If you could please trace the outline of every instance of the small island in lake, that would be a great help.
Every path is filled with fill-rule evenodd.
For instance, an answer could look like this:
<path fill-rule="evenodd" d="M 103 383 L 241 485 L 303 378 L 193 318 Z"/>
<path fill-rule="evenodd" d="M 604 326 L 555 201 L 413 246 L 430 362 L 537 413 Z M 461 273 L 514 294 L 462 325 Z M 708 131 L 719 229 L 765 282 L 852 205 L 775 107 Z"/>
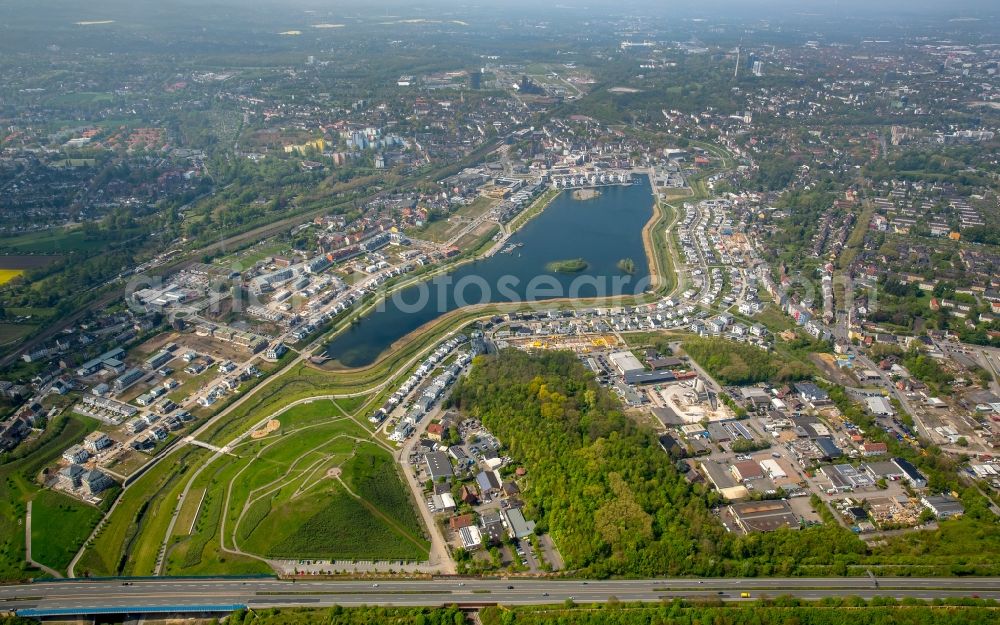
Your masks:
<path fill-rule="evenodd" d="M 588 200 L 595 199 L 601 195 L 601 191 L 593 188 L 585 188 L 581 189 L 575 189 L 572 193 L 572 198 L 575 200 Z"/>
<path fill-rule="evenodd" d="M 583 258 L 577 258 L 550 262 L 546 265 L 546 269 L 551 272 L 568 273 L 577 273 L 583 271 L 588 267 L 588 263 Z"/>
<path fill-rule="evenodd" d="M 618 269 L 625 273 L 630 274 L 634 274 L 636 270 L 634 262 L 632 258 L 624 258 L 619 260 L 617 264 Z"/>

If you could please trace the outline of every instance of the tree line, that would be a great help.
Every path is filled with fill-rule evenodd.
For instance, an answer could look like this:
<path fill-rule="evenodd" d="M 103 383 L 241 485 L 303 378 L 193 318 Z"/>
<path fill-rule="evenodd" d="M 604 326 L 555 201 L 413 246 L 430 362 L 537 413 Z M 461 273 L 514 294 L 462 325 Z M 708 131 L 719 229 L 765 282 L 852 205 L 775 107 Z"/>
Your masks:
<path fill-rule="evenodd" d="M 975 625 L 995 622 L 996 610 L 992 602 L 969 606 L 939 606 L 917 605 L 918 601 L 898 602 L 892 599 L 877 598 L 868 603 L 856 597 L 833 598 L 815 603 L 803 603 L 788 596 L 747 605 L 722 604 L 719 600 L 693 603 L 676 600 L 661 605 L 608 603 L 598 606 L 552 608 L 546 607 L 487 608 L 480 612 L 480 622 L 484 625 L 647 625 L 655 624 L 688 625 L 941 625 Z"/>

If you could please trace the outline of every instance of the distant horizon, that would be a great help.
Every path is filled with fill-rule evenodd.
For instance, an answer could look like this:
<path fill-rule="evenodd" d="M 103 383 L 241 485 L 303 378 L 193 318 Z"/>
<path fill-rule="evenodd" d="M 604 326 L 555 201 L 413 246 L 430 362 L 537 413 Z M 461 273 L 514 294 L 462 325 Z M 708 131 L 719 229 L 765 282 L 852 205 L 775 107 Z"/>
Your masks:
<path fill-rule="evenodd" d="M 197 7 L 203 10 L 233 7 L 249 12 L 274 9 L 308 11 L 320 14 L 370 14 L 384 10 L 398 14 L 421 14 L 427 11 L 446 9 L 474 12 L 504 12 L 527 11 L 531 13 L 588 12 L 611 12 L 623 15 L 638 11 L 712 18 L 752 17 L 769 19 L 833 14 L 852 17 L 862 17 L 866 15 L 955 15 L 966 13 L 976 17 L 1000 17 L 1000 5 L 990 0 L 956 0 L 946 3 L 929 0 L 881 0 L 874 2 L 859 0 L 669 0 L 593 0 L 540 3 L 529 0 L 509 0 L 500 6 L 463 0 L 424 0 L 416 4 L 402 0 L 345 0 L 334 3 L 320 0 L 217 0 L 207 3 L 190 0 L 133 0 L 100 0 L 83 5 L 70 5 L 54 0 L 41 0 L 31 5 L 0 3 L 0 13 L 62 10 L 89 13 L 126 8 L 132 11 L 141 11 L 145 8 L 167 11 L 172 7 Z"/>

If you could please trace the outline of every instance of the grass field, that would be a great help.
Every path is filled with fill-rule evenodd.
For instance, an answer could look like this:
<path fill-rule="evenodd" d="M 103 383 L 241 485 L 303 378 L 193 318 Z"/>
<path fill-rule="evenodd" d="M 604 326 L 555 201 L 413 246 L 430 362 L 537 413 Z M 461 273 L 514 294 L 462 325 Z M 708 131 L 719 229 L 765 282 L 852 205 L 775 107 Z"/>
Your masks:
<path fill-rule="evenodd" d="M 412 536 L 421 536 L 423 531 L 412 501 L 411 495 L 402 484 L 402 479 L 392 480 L 391 476 L 396 472 L 396 464 L 392 458 L 384 449 L 372 444 L 358 445 L 353 457 L 343 465 L 343 481 L 354 493 L 386 513 L 400 529 Z"/>
<path fill-rule="evenodd" d="M 358 395 L 358 396 L 338 398 L 335 402 L 336 406 L 347 415 L 366 416 L 358 414 L 359 410 L 371 399 L 371 395 Z"/>
<path fill-rule="evenodd" d="M 286 243 L 281 242 L 273 243 L 269 242 L 259 245 L 255 245 L 240 251 L 215 259 L 212 264 L 228 267 L 232 267 L 237 266 L 244 269 L 252 267 L 259 261 L 287 252 L 290 246 Z"/>
<path fill-rule="evenodd" d="M 195 575 L 271 573 L 270 567 L 266 563 L 244 556 L 221 551 L 220 526 L 225 503 L 225 487 L 238 469 L 237 465 L 216 461 L 198 475 L 186 497 L 172 535 L 164 571 L 167 574 L 188 574 Z M 150 535 L 150 540 L 162 541 L 163 534 Z"/>
<path fill-rule="evenodd" d="M 259 471 L 248 473 L 232 491 L 234 502 L 246 494 L 245 504 L 232 506 L 241 510 L 234 534 L 242 550 L 274 558 L 387 559 L 424 559 L 429 547 L 409 495 L 388 452 L 378 445 L 349 438 L 346 432 L 324 443 L 315 444 L 349 420 L 319 426 L 305 426 L 302 435 L 268 446 L 258 459 L 264 465 Z M 343 481 L 332 476 L 331 469 L 341 468 Z"/>
<path fill-rule="evenodd" d="M 190 489 L 187 495 L 182 506 L 176 522 L 175 531 L 175 535 L 181 536 L 192 533 L 194 529 L 194 523 L 200 511 L 204 498 L 206 488 L 200 487 Z"/>
<path fill-rule="evenodd" d="M 66 229 L 62 228 L 48 230 L 23 234 L 11 237 L 0 238 L 0 249 L 16 252 L 32 252 L 42 254 L 63 254 L 73 251 L 82 251 L 89 252 L 101 250 L 107 246 L 107 241 L 97 237 L 89 238 L 81 228 Z"/>
<path fill-rule="evenodd" d="M 255 424 L 271 416 L 277 416 L 290 404 L 297 400 L 328 394 L 344 392 L 337 375 L 316 369 L 301 363 L 282 374 L 237 409 L 229 419 L 219 421 L 209 430 L 198 437 L 204 441 L 225 443 L 247 430 Z M 294 419 L 298 414 L 309 415 L 315 411 L 322 412 L 326 411 L 338 415 L 344 413 L 329 400 L 317 400 L 311 403 L 301 404 L 288 409 Z"/>
<path fill-rule="evenodd" d="M 676 209 L 671 205 L 657 202 L 654 208 L 656 216 L 648 228 L 647 233 L 650 239 L 653 250 L 653 258 L 647 259 L 656 269 L 657 280 L 654 285 L 658 291 L 664 293 L 670 293 L 677 287 L 677 275 L 675 271 L 673 255 L 671 253 L 670 242 L 665 226 L 674 219 Z"/>
<path fill-rule="evenodd" d="M 92 104 L 109 103 L 113 101 L 114 95 L 109 92 L 76 92 L 74 93 L 62 93 L 51 98 L 52 102 L 61 105 L 81 105 Z"/>
<path fill-rule="evenodd" d="M 4 345 L 18 341 L 33 331 L 38 326 L 30 324 L 18 324 L 0 323 L 0 345 Z"/>
<path fill-rule="evenodd" d="M 58 168 L 63 168 L 67 167 L 71 168 L 80 167 L 93 167 L 96 163 L 96 159 L 89 158 L 83 158 L 81 159 L 63 159 L 52 163 L 52 166 Z"/>
<path fill-rule="evenodd" d="M 58 314 L 58 309 L 54 307 L 11 307 L 6 309 L 9 316 L 14 316 L 29 317 L 36 319 L 46 320 Z"/>
<path fill-rule="evenodd" d="M 496 204 L 497 200 L 480 196 L 469 204 L 461 207 L 444 219 L 428 223 L 419 228 L 412 229 L 408 234 L 413 237 L 440 243 L 444 243 L 454 236 L 472 220 L 481 216 Z"/>
<path fill-rule="evenodd" d="M 282 535 L 270 547 L 267 555 L 278 558 L 383 559 L 400 559 L 419 560 L 427 557 L 427 549 L 403 537 L 386 525 L 369 507 L 362 506 L 352 497 L 344 492 L 335 482 L 331 482 L 323 497 L 316 497 L 309 500 L 310 506 L 296 511 L 307 516 L 304 520 L 287 518 L 278 527 L 292 527 L 294 531 Z M 265 525 L 260 531 L 265 531 L 270 527 Z"/>
<path fill-rule="evenodd" d="M 394 461 L 385 449 L 364 441 L 370 433 L 352 420 L 339 415 L 333 401 L 319 400 L 291 407 L 277 417 L 282 427 L 263 439 L 248 439 L 233 449 L 239 457 L 218 459 L 209 480 L 204 472 L 193 486 L 208 488 L 191 538 L 182 538 L 183 527 L 175 529 L 173 540 L 177 543 L 171 552 L 167 572 L 174 574 L 203 574 L 234 571 L 232 565 L 217 571 L 213 561 L 231 557 L 234 550 L 263 557 L 394 558 L 406 559 L 427 557 L 422 531 L 402 482 L 393 472 Z M 352 497 L 334 475 L 341 466 L 345 475 L 365 475 L 362 466 L 378 466 L 388 494 L 383 494 L 359 480 L 362 500 Z M 355 519 L 361 533 L 348 540 L 345 527 L 331 534 L 326 527 L 321 538 L 312 536 L 331 514 L 337 519 Z M 411 512 L 411 519 L 399 521 L 397 512 L 387 507 L 402 504 Z M 218 553 L 220 539 L 226 546 L 225 553 Z"/>
<path fill-rule="evenodd" d="M 776 334 L 795 327 L 795 322 L 772 304 L 767 304 L 761 312 L 757 313 L 752 319 L 754 322 L 758 322 L 766 326 L 769 331 Z"/>
<path fill-rule="evenodd" d="M 193 393 L 200 389 L 218 376 L 218 370 L 213 366 L 198 374 L 193 376 L 182 370 L 174 372 L 173 377 L 181 383 L 166 395 L 174 402 L 180 403 Z"/>
<path fill-rule="evenodd" d="M 277 419 L 286 427 L 291 426 L 301 427 L 307 425 L 324 422 L 337 417 L 345 415 L 334 402 L 328 399 L 318 399 L 313 401 L 293 406 L 282 413 Z"/>
<path fill-rule="evenodd" d="M 52 490 L 43 490 L 32 500 L 32 556 L 34 560 L 64 573 L 77 551 L 103 516 L 103 512 L 96 507 Z"/>

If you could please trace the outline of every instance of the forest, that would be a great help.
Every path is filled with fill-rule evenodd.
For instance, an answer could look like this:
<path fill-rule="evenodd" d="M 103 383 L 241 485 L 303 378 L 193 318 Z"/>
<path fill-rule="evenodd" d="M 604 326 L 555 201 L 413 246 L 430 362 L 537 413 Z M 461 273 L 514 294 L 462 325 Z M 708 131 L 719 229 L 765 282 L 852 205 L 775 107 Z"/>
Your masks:
<path fill-rule="evenodd" d="M 807 366 L 793 361 L 783 361 L 773 354 L 764 351 L 752 345 L 737 343 L 716 338 L 698 338 L 685 341 L 683 348 L 691 357 L 719 382 L 726 385 L 745 385 L 763 382 L 786 382 L 804 379 L 812 375 Z"/>
<path fill-rule="evenodd" d="M 982 169 L 981 155 L 985 152 L 981 146 L 970 145 L 968 146 L 949 146 L 933 150 L 915 149 L 906 151 L 897 156 L 879 159 L 865 166 L 865 174 L 877 182 L 888 180 L 910 180 L 922 182 L 932 181 L 953 184 L 959 193 L 966 195 L 981 187 L 992 187 L 992 180 Z"/>
<path fill-rule="evenodd" d="M 914 377 L 930 386 L 939 393 L 951 394 L 950 384 L 954 381 L 954 376 L 944 369 L 936 359 L 912 349 L 903 360 L 903 364 Z"/>
<path fill-rule="evenodd" d="M 992 245 L 1000 245 L 1000 227 L 993 225 L 985 225 L 966 228 L 962 230 L 962 237 L 967 241 Z"/>
<path fill-rule="evenodd" d="M 792 189 L 783 193 L 775 203 L 775 207 L 781 209 L 786 216 L 777 220 L 774 228 L 767 236 L 768 251 L 790 268 L 800 268 L 818 261 L 810 254 L 806 253 L 817 230 L 822 215 L 829 210 L 835 198 L 829 183 L 821 182 L 808 189 Z"/>

